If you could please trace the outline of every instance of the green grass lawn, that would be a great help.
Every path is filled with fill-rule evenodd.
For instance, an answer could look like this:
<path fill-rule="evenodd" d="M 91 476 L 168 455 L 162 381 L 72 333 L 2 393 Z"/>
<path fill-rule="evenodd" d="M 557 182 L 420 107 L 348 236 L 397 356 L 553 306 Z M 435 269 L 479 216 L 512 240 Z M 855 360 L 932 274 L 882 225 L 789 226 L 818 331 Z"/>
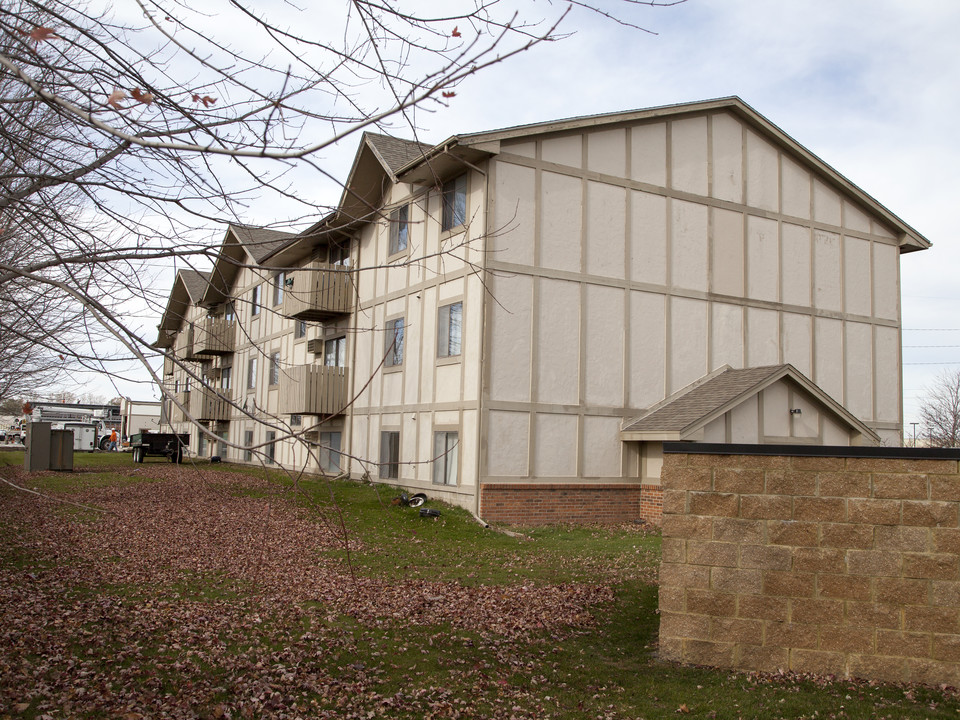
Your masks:
<path fill-rule="evenodd" d="M 298 679 L 284 698 L 314 717 L 662 718 L 684 716 L 704 718 L 939 718 L 960 716 L 960 706 L 953 692 L 789 676 L 761 676 L 669 664 L 657 660 L 657 587 L 653 584 L 659 559 L 660 536 L 632 526 L 516 528 L 518 537 L 482 527 L 465 511 L 430 501 L 442 514 L 439 519 L 422 519 L 416 510 L 390 505 L 395 488 L 305 479 L 294 489 L 285 475 L 272 473 L 272 486 L 245 487 L 238 483 L 233 495 L 262 503 L 298 503 L 317 522 L 342 524 L 362 545 L 348 554 L 342 549 L 321 551 L 322 558 L 350 565 L 352 574 L 400 583 L 413 579 L 455 582 L 471 588 L 528 586 L 534 589 L 560 583 L 594 583 L 612 586 L 615 599 L 595 608 L 593 625 L 569 631 L 547 630 L 517 639 L 443 624 L 412 626 L 400 619 L 365 621 L 328 611 L 319 601 L 293 607 L 251 611 L 252 588 L 216 573 L 185 573 L 173 583 L 98 584 L 95 578 L 74 578 L 57 591 L 76 605 L 108 605 L 134 618 L 136 643 L 109 622 L 88 625 L 96 644 L 75 638 L 61 651 L 77 665 L 103 677 L 111 693 L 130 692 L 131 708 L 148 697 L 173 697 L 180 689 L 203 683 L 206 699 L 191 711 L 198 717 L 285 717 L 269 704 L 270 693 L 295 678 L 328 677 L 326 684 Z M 76 472 L 32 476 L 30 486 L 67 499 L 84 488 L 129 485 L 150 480 L 152 461 L 136 467 L 124 453 L 76 456 Z M 12 578 L 43 578 L 54 567 L 70 570 L 70 555 L 48 556 L 30 540 L 32 530 L 11 520 L 0 527 L 0 570 Z M 210 629 L 195 646 L 172 640 L 163 624 L 147 622 L 156 608 L 188 603 L 194 616 L 181 618 L 185 627 L 205 612 Z M 0 717 L 73 716 L 45 709 L 37 698 L 15 703 L 23 688 L 7 686 L 0 676 L 0 689 L 16 710 L 0 710 Z M 241 680 L 269 672 L 274 679 L 258 690 L 260 706 L 236 701 L 251 696 Z M 61 675 L 44 674 L 44 658 L 12 654 L 6 657 L 36 668 L 44 683 Z M 73 520 L 90 531 L 111 519 L 80 512 Z M 99 717 L 80 702 L 72 707 L 76 717 Z M 0 453 L 0 465 L 17 464 L 14 452 Z M 1 488 L 0 503 L 8 502 L 15 491 Z M 215 624 L 235 613 L 235 624 Z M 219 660 L 202 648 L 216 646 Z"/>

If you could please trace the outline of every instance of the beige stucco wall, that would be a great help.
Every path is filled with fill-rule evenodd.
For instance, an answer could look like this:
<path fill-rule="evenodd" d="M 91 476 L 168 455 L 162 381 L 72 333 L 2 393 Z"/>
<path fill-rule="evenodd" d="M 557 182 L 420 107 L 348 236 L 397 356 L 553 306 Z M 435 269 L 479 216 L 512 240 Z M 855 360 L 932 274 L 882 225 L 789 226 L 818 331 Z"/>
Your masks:
<path fill-rule="evenodd" d="M 898 440 L 900 424 L 899 253 L 890 230 L 730 113 L 719 113 L 503 144 L 489 170 L 491 225 L 510 230 L 490 237 L 487 314 L 484 429 L 510 428 L 510 442 L 487 447 L 480 474 L 495 481 L 530 480 L 627 479 L 631 473 L 618 434 L 618 423 L 726 363 L 738 367 L 790 362 L 890 442 Z M 846 431 L 828 422 L 818 426 L 818 439 L 846 445 Z M 732 440 L 753 443 L 758 432 L 746 424 Z"/>
<path fill-rule="evenodd" d="M 351 472 L 355 477 L 367 472 L 377 479 L 381 431 L 400 431 L 400 478 L 394 482 L 474 508 L 479 430 L 479 381 L 483 315 L 484 287 L 473 268 L 483 261 L 482 235 L 485 224 L 485 179 L 481 174 L 471 172 L 468 177 L 466 225 L 445 232 L 440 229 L 441 194 L 436 190 L 401 183 L 388 191 L 386 213 L 403 203 L 410 203 L 408 253 L 389 258 L 389 224 L 386 220 L 364 226 L 359 237 L 359 311 L 356 317 L 355 355 L 351 361 L 356 400 L 351 410 L 352 450 Z M 433 435 L 436 430 L 453 430 L 459 432 L 458 486 L 433 486 Z M 448 358 L 437 358 L 438 308 L 459 301 L 463 302 L 462 355 Z M 386 321 L 401 316 L 405 319 L 404 353 L 402 366 L 380 368 L 384 355 L 384 330 Z"/>

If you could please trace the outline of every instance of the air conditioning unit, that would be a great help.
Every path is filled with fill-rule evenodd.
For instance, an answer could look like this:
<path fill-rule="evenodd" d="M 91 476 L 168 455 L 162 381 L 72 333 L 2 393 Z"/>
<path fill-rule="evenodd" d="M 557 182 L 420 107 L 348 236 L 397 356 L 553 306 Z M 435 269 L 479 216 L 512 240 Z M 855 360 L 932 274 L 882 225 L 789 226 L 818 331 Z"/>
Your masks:
<path fill-rule="evenodd" d="M 316 354 L 322 354 L 323 352 L 324 343 L 323 339 L 319 338 L 315 338 L 307 341 L 307 351 Z"/>

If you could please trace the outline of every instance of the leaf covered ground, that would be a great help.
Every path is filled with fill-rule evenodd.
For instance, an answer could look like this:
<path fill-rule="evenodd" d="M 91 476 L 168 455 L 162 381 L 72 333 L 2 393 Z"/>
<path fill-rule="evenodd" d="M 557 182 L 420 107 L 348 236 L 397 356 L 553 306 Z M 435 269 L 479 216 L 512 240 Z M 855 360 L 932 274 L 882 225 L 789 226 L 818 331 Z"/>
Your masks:
<path fill-rule="evenodd" d="M 241 718 L 417 718 L 860 717 L 959 717 L 960 706 L 951 692 L 781 676 L 740 675 L 670 665 L 656 661 L 656 573 L 660 538 L 638 526 L 529 528 L 517 537 L 482 528 L 463 511 L 442 506 L 440 519 L 421 519 L 415 510 L 390 505 L 391 489 L 303 480 L 296 489 L 283 476 L 155 462 L 135 467 L 124 456 L 95 456 L 74 473 L 25 473 L 13 463 L 0 469 L 0 477 L 46 496 L 0 487 L 0 717 Z"/>

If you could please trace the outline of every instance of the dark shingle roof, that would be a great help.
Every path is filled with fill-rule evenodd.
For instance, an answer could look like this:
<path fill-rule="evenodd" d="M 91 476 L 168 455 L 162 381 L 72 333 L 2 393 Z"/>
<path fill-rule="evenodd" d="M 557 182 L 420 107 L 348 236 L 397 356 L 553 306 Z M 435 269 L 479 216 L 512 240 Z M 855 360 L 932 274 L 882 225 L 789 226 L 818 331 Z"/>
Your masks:
<path fill-rule="evenodd" d="M 235 225 L 231 225 L 230 228 L 239 241 L 254 260 L 259 263 L 297 235 L 269 229 Z"/>
<path fill-rule="evenodd" d="M 209 284 L 210 273 L 198 271 L 190 269 L 183 269 L 178 272 L 190 297 L 191 301 L 195 304 L 200 302 Z"/>
<path fill-rule="evenodd" d="M 701 419 L 719 410 L 728 403 L 760 385 L 773 376 L 782 374 L 790 365 L 776 365 L 742 369 L 728 369 L 692 388 L 680 391 L 653 408 L 649 413 L 624 429 L 639 432 L 656 432 L 681 431 Z"/>
<path fill-rule="evenodd" d="M 391 174 L 395 175 L 398 170 L 410 162 L 422 158 L 431 149 L 432 145 L 371 133 L 365 133 L 365 138 L 374 151 L 387 166 Z"/>

